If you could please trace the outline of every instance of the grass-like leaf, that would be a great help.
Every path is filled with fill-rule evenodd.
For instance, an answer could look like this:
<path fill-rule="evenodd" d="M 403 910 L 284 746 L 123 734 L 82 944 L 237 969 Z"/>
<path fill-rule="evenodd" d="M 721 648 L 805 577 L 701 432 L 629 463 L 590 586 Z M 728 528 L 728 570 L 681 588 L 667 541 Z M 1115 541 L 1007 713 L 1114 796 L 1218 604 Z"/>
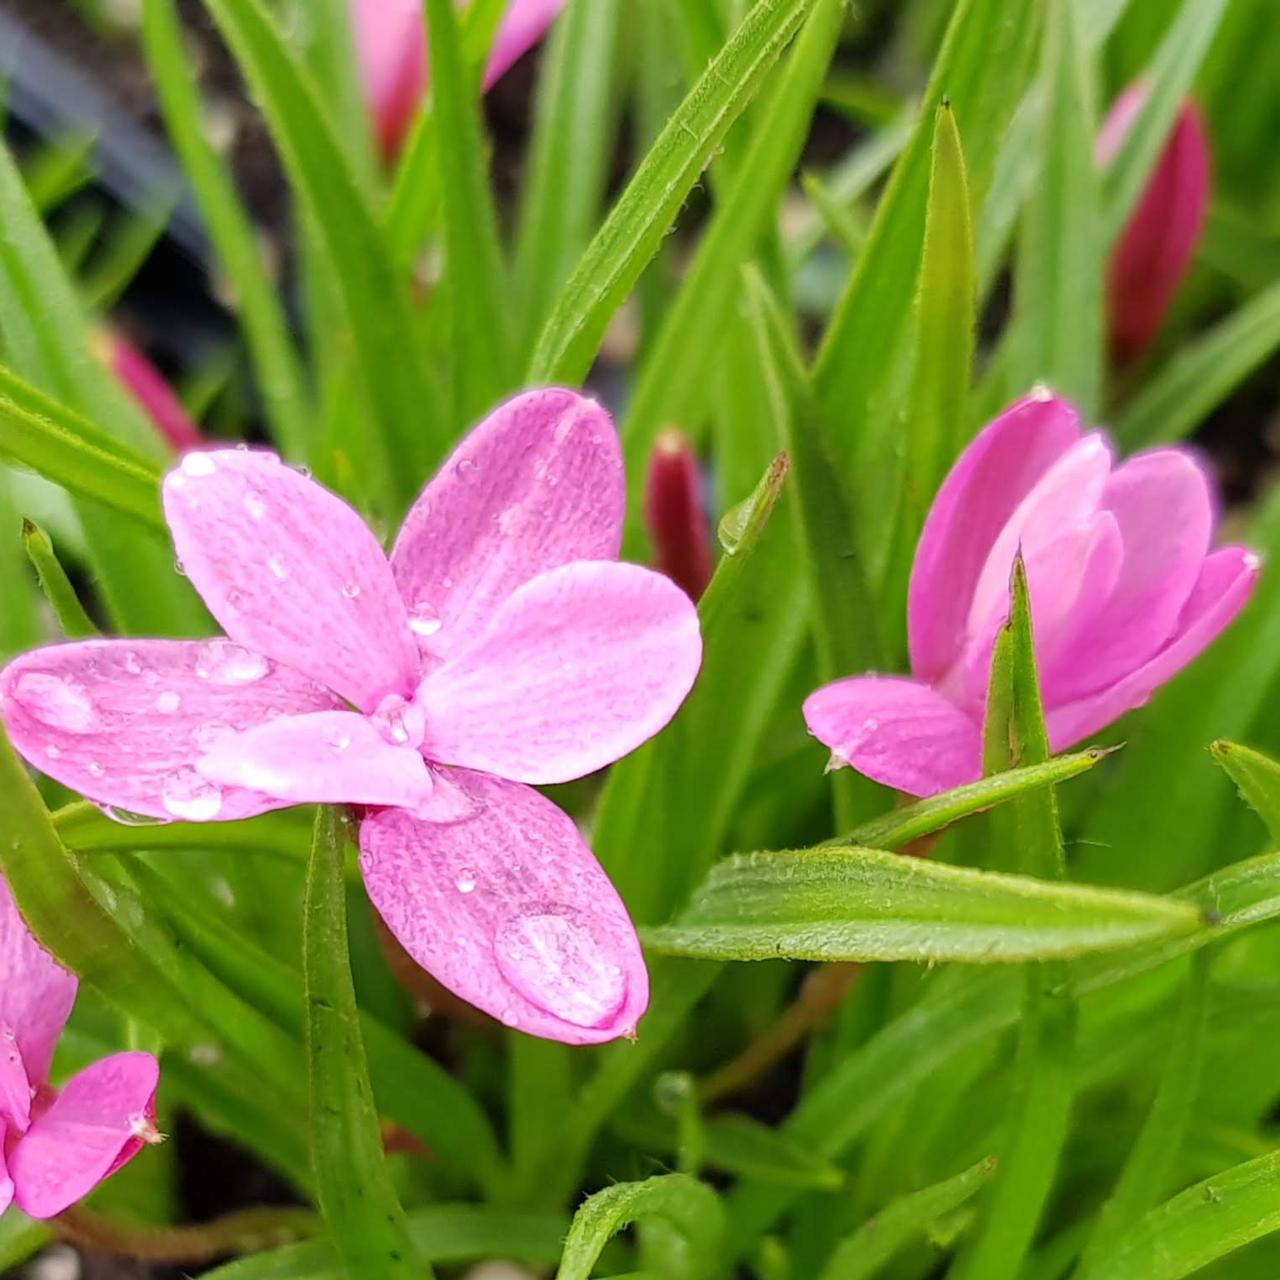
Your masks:
<path fill-rule="evenodd" d="M 1214 758 L 1235 783 L 1242 797 L 1265 823 L 1271 840 L 1280 840 L 1280 763 L 1260 752 L 1239 744 L 1219 739 L 1209 748 Z"/>
<path fill-rule="evenodd" d="M 30 520 L 23 519 L 21 534 L 24 549 L 36 573 L 41 589 L 53 610 L 62 634 L 69 640 L 97 635 L 97 627 L 88 616 L 55 552 L 51 540 L 45 532 Z"/>

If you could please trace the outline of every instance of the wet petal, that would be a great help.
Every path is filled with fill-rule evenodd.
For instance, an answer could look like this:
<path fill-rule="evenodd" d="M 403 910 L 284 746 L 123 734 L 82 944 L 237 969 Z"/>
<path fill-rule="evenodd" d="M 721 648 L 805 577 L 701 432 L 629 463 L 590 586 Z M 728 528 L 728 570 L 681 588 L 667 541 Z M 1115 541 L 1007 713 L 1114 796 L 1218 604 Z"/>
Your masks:
<path fill-rule="evenodd" d="M 124 812 L 160 819 L 210 820 L 242 818 L 281 806 L 281 801 L 254 790 L 216 787 L 196 772 L 194 765 L 220 737 L 278 716 L 340 707 L 340 700 L 305 676 L 223 638 L 204 641 L 96 640 L 49 647 L 22 655 L 0 673 L 0 709 L 14 747 L 36 768 L 90 799 Z"/>
<path fill-rule="evenodd" d="M 26 1072 L 22 1054 L 19 1049 L 15 1032 L 5 1022 L 0 1022 L 0 1142 L 6 1126 L 21 1131 L 28 1127 L 32 1097 L 32 1086 Z"/>
<path fill-rule="evenodd" d="M 179 561 L 229 638 L 298 670 L 369 712 L 386 693 L 411 693 L 419 673 L 416 648 L 388 563 L 377 541 L 358 514 L 334 494 L 283 464 L 272 454 L 258 451 L 224 450 L 188 454 L 164 480 L 164 507 Z"/>
<path fill-rule="evenodd" d="M 979 726 L 946 698 L 927 685 L 897 677 L 864 676 L 837 681 L 813 692 L 804 703 L 804 717 L 810 732 L 832 751 L 835 762 L 847 764 L 870 778 L 911 795 L 925 797 L 977 779 L 981 772 L 981 738 Z"/>
<path fill-rule="evenodd" d="M 147 1053 L 127 1052 L 103 1059 L 77 1074 L 16 1144 L 9 1161 L 18 1206 L 32 1218 L 43 1219 L 55 1216 L 87 1195 L 95 1186 L 131 1159 L 153 1135 L 154 1098 L 159 1072 L 157 1061 Z"/>
<path fill-rule="evenodd" d="M 1225 547 L 1208 556 L 1185 608 L 1174 638 L 1148 662 L 1100 692 L 1048 711 L 1047 727 L 1053 751 L 1063 751 L 1095 733 L 1130 710 L 1146 704 L 1153 692 L 1199 655 L 1225 629 L 1245 605 L 1254 586 L 1259 569 L 1257 558 L 1241 547 Z"/>
<path fill-rule="evenodd" d="M 457 654 L 479 639 L 497 609 L 514 590 L 545 571 L 579 560 L 613 560 L 619 551 L 625 495 L 620 451 L 616 433 L 606 412 L 594 402 L 568 390 L 549 389 L 522 394 L 505 403 L 468 434 L 421 495 L 404 522 L 391 556 L 395 576 L 410 613 L 410 624 L 424 650 L 444 658 Z"/>
<path fill-rule="evenodd" d="M 479 769 L 514 780 L 540 784 L 565 781 L 593 772 L 634 749 L 668 723 L 692 686 L 702 657 L 697 612 L 687 596 L 662 574 L 629 564 L 581 562 L 547 572 L 520 588 L 501 606 L 480 642 L 427 677 L 416 697 L 426 712 L 427 730 L 422 749 L 427 759 Z"/>
<path fill-rule="evenodd" d="M 242 787 L 294 803 L 348 803 L 415 806 L 430 796 L 431 780 L 421 755 L 412 746 L 389 743 L 368 718 L 353 712 L 327 711 L 275 719 L 222 739 L 198 760 L 196 767 L 203 776 L 223 787 Z"/>
<path fill-rule="evenodd" d="M 449 774 L 475 807 L 468 818 L 447 824 L 421 822 L 402 809 L 382 809 L 365 818 L 360 832 L 361 864 L 369 896 L 388 927 L 416 962 L 457 995 L 505 1023 L 526 1033 L 573 1044 L 599 1043 L 630 1034 L 648 1003 L 648 980 L 635 932 L 618 896 L 569 817 L 531 788 L 462 769 Z"/>
<path fill-rule="evenodd" d="M 20 1068 L 29 1086 L 46 1082 L 55 1045 L 74 1003 L 79 982 L 40 947 L 22 919 L 5 880 L 0 875 L 0 1077 L 4 1074 L 7 1055 L 16 1050 Z M 0 1081 L 0 1112 L 6 1089 Z M 10 1083 L 15 1078 L 10 1067 Z"/>
<path fill-rule="evenodd" d="M 4 1154 L 6 1139 L 4 1124 L 0 1120 L 0 1216 L 1 1218 L 12 1203 L 14 1189 L 12 1180 L 8 1172 Z"/>
<path fill-rule="evenodd" d="M 912 670 L 919 679 L 938 680 L 959 661 L 966 637 L 968 614 L 978 580 L 995 541 L 1021 501 L 1057 459 L 1080 439 L 1079 417 L 1069 403 L 1050 397 L 1031 396 L 1014 404 L 987 426 L 965 450 L 941 487 L 924 526 L 911 573 L 908 623 Z"/>

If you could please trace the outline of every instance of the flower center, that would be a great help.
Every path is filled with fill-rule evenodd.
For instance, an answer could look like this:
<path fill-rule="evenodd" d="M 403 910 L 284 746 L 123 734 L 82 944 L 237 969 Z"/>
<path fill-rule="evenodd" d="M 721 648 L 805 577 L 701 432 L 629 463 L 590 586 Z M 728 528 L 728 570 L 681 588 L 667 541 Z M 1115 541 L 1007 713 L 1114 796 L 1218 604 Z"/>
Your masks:
<path fill-rule="evenodd" d="M 425 735 L 426 717 L 421 707 L 398 694 L 388 694 L 378 705 L 370 719 L 386 742 L 393 745 L 419 748 Z"/>

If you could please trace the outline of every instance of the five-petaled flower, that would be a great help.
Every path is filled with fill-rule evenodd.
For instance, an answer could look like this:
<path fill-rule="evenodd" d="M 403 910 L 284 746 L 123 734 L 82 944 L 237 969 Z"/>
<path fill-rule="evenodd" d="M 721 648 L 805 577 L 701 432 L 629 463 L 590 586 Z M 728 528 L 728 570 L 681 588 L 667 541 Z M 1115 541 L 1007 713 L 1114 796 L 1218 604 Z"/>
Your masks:
<path fill-rule="evenodd" d="M 31 1218 L 51 1218 L 83 1198 L 99 1183 L 134 1157 L 143 1145 L 160 1141 L 154 1125 L 154 1099 L 160 1070 L 154 1057 L 144 1052 L 121 1052 L 86 1067 L 57 1092 L 49 1083 L 49 1070 L 56 1042 L 74 1004 L 78 982 L 41 949 L 24 924 L 4 879 L 0 876 L 0 1216 L 14 1203 Z"/>
<path fill-rule="evenodd" d="M 227 635 L 210 641 L 98 640 L 47 647 L 21 656 L 0 673 L 0 708 L 14 744 L 30 763 L 91 799 L 116 811 L 191 821 L 238 819 L 297 802 L 363 805 L 359 858 L 370 898 L 405 950 L 448 988 L 514 1028 L 571 1043 L 594 1043 L 631 1033 L 648 1002 L 647 974 L 628 914 L 570 818 L 528 784 L 560 783 L 594 772 L 634 749 L 664 726 L 688 694 L 702 658 L 697 614 L 688 598 L 661 574 L 617 561 L 625 497 L 617 434 L 603 409 L 569 390 L 527 392 L 502 406 L 464 439 L 411 509 L 389 559 L 360 517 L 341 500 L 269 453 L 236 449 L 189 453 L 164 481 L 164 508 L 182 567 Z"/>
<path fill-rule="evenodd" d="M 979 777 L 981 728 L 995 634 L 1008 615 L 1010 571 L 1019 547 L 1025 558 L 1039 670 L 1051 747 L 1064 750 L 1146 701 L 1154 690 L 1199 654 L 1233 619 L 1251 594 L 1259 566 L 1255 556 L 1237 545 L 1210 551 L 1215 519 L 1213 483 L 1190 452 L 1173 447 L 1141 453 L 1115 468 L 1111 445 L 1102 432 L 1083 434 L 1072 406 L 1045 393 L 1019 401 L 988 425 L 963 453 L 937 495 L 917 547 L 909 588 L 909 650 L 914 679 L 868 675 L 836 681 L 812 693 L 803 706 L 809 731 L 833 751 L 833 761 L 914 796 L 929 796 Z"/>

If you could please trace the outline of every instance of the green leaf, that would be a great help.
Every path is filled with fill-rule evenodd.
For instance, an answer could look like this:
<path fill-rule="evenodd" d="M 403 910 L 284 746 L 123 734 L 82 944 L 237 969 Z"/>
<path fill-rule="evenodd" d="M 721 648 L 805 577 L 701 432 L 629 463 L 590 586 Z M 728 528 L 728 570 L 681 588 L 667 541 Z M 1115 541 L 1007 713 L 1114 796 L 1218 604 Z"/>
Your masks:
<path fill-rule="evenodd" d="M 658 249 L 668 229 L 711 156 L 735 120 L 740 115 L 816 0 L 758 0 L 737 30 L 689 92 L 647 154 L 560 293 L 541 334 L 526 379 L 529 383 L 580 382 L 594 359 L 608 323 Z"/>
<path fill-rule="evenodd" d="M 1199 911 L 1175 900 L 984 872 L 870 849 L 822 846 L 806 850 L 738 855 L 718 864 L 675 924 L 641 931 L 647 947 L 674 955 L 731 960 L 786 958 L 850 961 L 909 961 L 995 964 L 1080 955 L 1194 931 L 1203 924 Z"/>
<path fill-rule="evenodd" d="M 437 153 L 442 200 L 446 290 L 450 311 L 455 417 L 459 424 L 471 422 L 495 404 L 510 387 L 510 342 L 505 275 L 487 171 L 486 154 L 472 80 L 467 74 L 453 0 L 424 0 L 425 21 L 430 32 L 430 73 L 436 125 Z"/>
<path fill-rule="evenodd" d="M 1270 1152 L 1199 1182 L 1147 1214 L 1115 1244 L 1110 1256 L 1082 1276 L 1081 1280 L 1181 1280 L 1256 1239 L 1280 1229 L 1280 1153 Z"/>
<path fill-rule="evenodd" d="M 1239 744 L 1221 740 L 1211 744 L 1210 751 L 1217 763 L 1226 771 L 1238 788 L 1241 796 L 1265 823 L 1272 839 L 1280 839 L 1280 763 L 1261 753 Z"/>
<path fill-rule="evenodd" d="M 911 1241 L 927 1234 L 939 1219 L 961 1207 L 985 1186 L 996 1169 L 995 1158 L 987 1158 L 951 1178 L 896 1200 L 844 1239 L 836 1248 L 821 1275 L 820 1280 L 865 1280 L 873 1275 Z"/>
<path fill-rule="evenodd" d="M 847 0 L 816 0 L 783 70 L 761 105 L 749 152 L 735 165 L 732 182 L 722 197 L 642 365 L 621 431 L 635 509 L 647 459 L 660 428 L 672 422 L 693 425 L 708 393 L 707 369 L 721 349 L 726 317 L 740 288 L 742 266 L 754 252 L 771 220 L 808 136 L 814 106 L 843 25 Z"/>
<path fill-rule="evenodd" d="M 705 1125 L 706 1161 L 709 1166 L 737 1176 L 752 1178 L 769 1183 L 822 1190 L 837 1190 L 845 1181 L 845 1174 L 835 1165 L 767 1125 L 745 1114 L 727 1113 L 710 1116 Z"/>
<path fill-rule="evenodd" d="M 612 1186 L 588 1198 L 575 1213 L 555 1280 L 588 1280 L 605 1245 L 614 1234 L 637 1220 L 657 1219 L 678 1234 L 687 1246 L 687 1264 L 678 1280 L 703 1280 L 718 1271 L 718 1251 L 723 1228 L 723 1211 L 715 1192 L 704 1184 L 683 1174 L 673 1174 Z"/>
<path fill-rule="evenodd" d="M 859 845 L 885 850 L 897 850 L 922 837 L 944 829 L 960 819 L 986 810 L 1035 790 L 1068 780 L 1090 770 L 1111 752 L 1102 749 L 1092 748 L 1075 754 L 1064 755 L 1042 763 L 1008 770 L 985 777 L 975 782 L 894 810 L 862 824 L 848 834 L 827 843 L 834 845 Z"/>
<path fill-rule="evenodd" d="M 52 543 L 47 534 L 30 520 L 23 519 L 21 534 L 24 548 L 38 577 L 41 589 L 53 610 L 63 635 L 70 640 L 98 635 L 98 629 L 86 613 L 54 550 Z"/>
<path fill-rule="evenodd" d="M 404 281 L 398 276 L 344 150 L 335 136 L 313 88 L 302 73 L 261 0 L 206 0 L 206 5 L 235 56 L 265 114 L 297 196 L 322 245 L 325 261 L 343 308 L 354 355 L 375 429 L 363 437 L 370 448 L 365 457 L 377 465 L 385 516 L 396 516 L 450 440 L 430 371 L 413 338 L 416 328 Z"/>
<path fill-rule="evenodd" d="M 326 805 L 318 811 L 307 881 L 304 911 L 304 968 L 308 1073 L 310 1089 L 312 1158 L 319 1205 L 350 1276 L 378 1280 L 384 1277 L 420 1277 L 402 1210 L 385 1163 L 380 1130 L 371 1092 L 348 955 L 344 871 L 347 820 L 338 808 Z"/>
<path fill-rule="evenodd" d="M 1102 290 L 1104 243 L 1100 219 L 1099 180 L 1094 160 L 1095 117 L 1077 7 L 1072 0 L 1050 0 L 1040 75 L 1046 103 L 1037 145 L 1046 160 L 1024 211 L 1015 282 L 1014 314 L 1009 339 L 1006 394 L 1020 394 L 1042 381 L 1077 404 L 1086 420 L 1094 420 L 1099 410 L 1104 348 Z"/>
<path fill-rule="evenodd" d="M 176 203 L 176 195 L 166 199 L 152 198 L 141 212 L 130 214 L 113 225 L 108 243 L 96 256 L 91 268 L 84 276 L 81 287 L 89 307 L 99 314 L 112 308 L 139 274 L 167 229 Z"/>
<path fill-rule="evenodd" d="M 207 137 L 196 81 L 192 77 L 173 0 L 143 0 L 141 35 L 158 102 L 171 142 L 197 198 L 212 245 L 234 293 L 240 319 L 273 437 L 285 455 L 297 462 L 309 457 L 311 436 L 309 397 L 277 288 L 265 266 L 254 225 L 240 201 L 227 166 Z"/>

